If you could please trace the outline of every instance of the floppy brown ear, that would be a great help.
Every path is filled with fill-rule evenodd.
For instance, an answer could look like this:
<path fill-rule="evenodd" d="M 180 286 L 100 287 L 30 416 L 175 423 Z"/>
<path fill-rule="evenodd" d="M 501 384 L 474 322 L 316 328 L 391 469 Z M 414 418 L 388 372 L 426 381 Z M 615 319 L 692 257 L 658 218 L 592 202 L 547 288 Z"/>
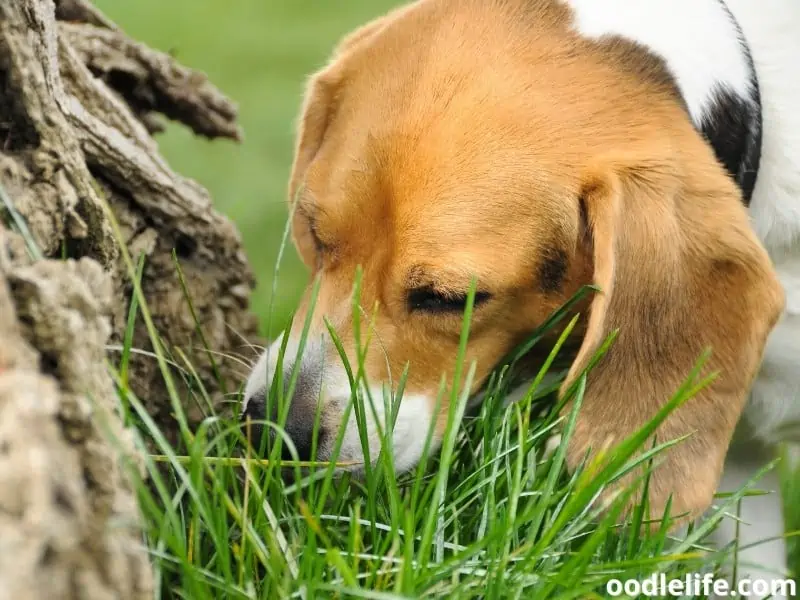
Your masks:
<path fill-rule="evenodd" d="M 751 230 L 738 192 L 705 147 L 695 146 L 686 159 L 652 159 L 658 152 L 630 150 L 622 156 L 607 157 L 586 170 L 582 183 L 581 205 L 585 227 L 583 243 L 593 260 L 594 282 L 602 290 L 592 301 L 584 341 L 563 389 L 574 381 L 610 333 L 619 332 L 609 351 L 589 374 L 581 412 L 568 451 L 568 462 L 574 469 L 587 454 L 618 443 L 647 423 L 679 389 L 706 348 L 713 352 L 706 372 L 719 371 L 716 381 L 672 414 L 655 434 L 659 444 L 691 433 L 690 438 L 663 453 L 649 484 L 651 515 L 659 518 L 672 494 L 672 514 L 696 516 L 708 507 L 715 492 L 729 443 L 761 359 L 764 345 L 783 308 L 783 293 L 768 257 Z"/>
<path fill-rule="evenodd" d="M 308 168 L 320 149 L 326 132 L 335 113 L 336 107 L 336 92 L 340 83 L 334 64 L 313 76 L 309 82 L 301 111 L 298 129 L 293 163 L 289 183 L 289 202 L 293 203 L 304 179 Z"/>
<path fill-rule="evenodd" d="M 382 20 L 380 19 L 357 30 L 344 38 L 334 53 L 328 65 L 311 77 L 308 83 L 299 119 L 294 156 L 288 187 L 288 199 L 290 208 L 298 198 L 298 194 L 305 182 L 309 168 L 320 152 L 327 134 L 336 117 L 341 90 L 345 80 L 343 68 L 348 52 L 380 29 Z M 309 266 L 315 257 L 304 249 L 314 248 L 313 237 L 308 227 L 303 225 L 308 217 L 295 210 L 293 216 L 292 233 L 295 244 L 304 260 Z"/>
<path fill-rule="evenodd" d="M 342 38 L 333 53 L 328 65 L 320 71 L 312 76 L 308 83 L 300 117 L 295 154 L 289 185 L 289 199 L 293 201 L 309 166 L 320 149 L 326 132 L 335 116 L 337 108 L 337 94 L 346 76 L 343 67 L 349 55 L 361 45 L 366 43 L 385 26 L 402 15 L 410 7 L 402 6 L 358 28 Z"/>

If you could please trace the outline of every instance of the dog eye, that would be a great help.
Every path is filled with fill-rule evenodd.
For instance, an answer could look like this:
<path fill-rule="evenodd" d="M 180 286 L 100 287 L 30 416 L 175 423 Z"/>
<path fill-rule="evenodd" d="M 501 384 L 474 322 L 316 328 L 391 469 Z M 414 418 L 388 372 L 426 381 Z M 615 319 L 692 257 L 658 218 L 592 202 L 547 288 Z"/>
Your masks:
<path fill-rule="evenodd" d="M 436 290 L 432 288 L 418 288 L 410 291 L 408 295 L 408 303 L 410 311 L 443 312 L 464 312 L 467 302 L 468 294 L 447 294 Z M 490 292 L 480 291 L 475 292 L 473 307 L 477 307 L 481 304 L 485 303 L 491 296 Z"/>

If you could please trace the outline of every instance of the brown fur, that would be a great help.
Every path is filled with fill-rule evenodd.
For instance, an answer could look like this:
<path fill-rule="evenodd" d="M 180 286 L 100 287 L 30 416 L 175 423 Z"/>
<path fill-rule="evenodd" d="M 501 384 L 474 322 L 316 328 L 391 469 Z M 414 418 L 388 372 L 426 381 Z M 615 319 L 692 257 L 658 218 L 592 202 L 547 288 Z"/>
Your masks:
<path fill-rule="evenodd" d="M 371 351 L 366 362 L 371 383 L 398 377 L 408 362 L 410 369 L 407 392 L 435 394 L 444 374 L 452 373 L 461 325 L 461 315 L 410 313 L 406 302 L 409 289 L 423 284 L 464 292 L 473 276 L 493 297 L 474 314 L 468 357 L 477 361 L 476 390 L 498 360 L 583 284 L 595 283 L 604 291 L 592 300 L 568 385 L 608 334 L 619 328 L 619 340 L 592 373 L 568 457 L 575 468 L 586 453 L 634 433 L 675 393 L 706 346 L 714 350 L 709 369 L 721 371 L 716 382 L 669 418 L 657 434 L 661 442 L 691 433 L 690 439 L 669 451 L 650 484 L 652 509 L 660 512 L 672 493 L 674 512 L 695 515 L 710 504 L 732 433 L 760 361 L 763 345 L 783 306 L 783 295 L 767 256 L 749 228 L 738 190 L 690 123 L 674 84 L 658 61 L 624 42 L 589 43 L 569 31 L 569 13 L 554 0 L 422 0 L 363 27 L 343 41 L 330 64 L 312 79 L 303 112 L 289 195 L 303 206 L 295 212 L 293 228 L 298 251 L 321 284 L 313 328 L 321 331 L 324 314 L 335 326 L 353 355 L 351 292 L 356 265 L 363 269 L 361 304 L 383 351 Z M 294 326 L 301 327 L 307 307 L 304 303 Z"/>

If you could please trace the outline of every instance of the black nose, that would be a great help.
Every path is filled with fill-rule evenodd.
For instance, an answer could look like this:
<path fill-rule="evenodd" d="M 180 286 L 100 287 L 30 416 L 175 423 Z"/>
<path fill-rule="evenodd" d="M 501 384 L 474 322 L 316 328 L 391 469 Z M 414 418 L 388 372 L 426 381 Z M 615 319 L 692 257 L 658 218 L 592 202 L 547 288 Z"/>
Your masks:
<path fill-rule="evenodd" d="M 245 409 L 241 415 L 241 423 L 242 433 L 251 446 L 257 450 L 261 449 L 264 433 L 269 427 L 265 425 L 266 415 L 266 409 L 263 394 L 256 396 L 252 396 L 246 399 L 245 404 Z"/>
<path fill-rule="evenodd" d="M 267 420 L 266 411 L 266 396 L 263 392 L 246 400 L 246 408 L 241 417 L 243 435 L 249 440 L 252 447 L 268 456 L 277 440 L 278 406 L 271 406 L 271 416 Z M 311 455 L 314 431 L 314 421 L 299 410 L 298 404 L 294 402 L 290 405 L 283 431 L 287 434 L 283 438 L 281 450 L 281 458 L 288 461 L 295 459 L 286 440 L 287 435 L 296 449 L 298 461 L 312 461 Z M 321 434 L 317 434 L 317 440 L 321 440 Z M 268 420 L 270 424 L 264 424 Z"/>

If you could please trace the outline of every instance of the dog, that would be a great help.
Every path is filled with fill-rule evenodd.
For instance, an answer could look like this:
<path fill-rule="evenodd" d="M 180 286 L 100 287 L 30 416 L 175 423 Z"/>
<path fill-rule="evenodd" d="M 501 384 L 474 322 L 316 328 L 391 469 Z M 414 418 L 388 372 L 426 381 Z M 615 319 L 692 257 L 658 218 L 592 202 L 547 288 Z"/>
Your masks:
<path fill-rule="evenodd" d="M 499 361 L 580 288 L 593 284 L 600 290 L 579 308 L 588 317 L 572 332 L 574 355 L 562 391 L 575 382 L 608 334 L 619 332 L 609 350 L 588 374 L 584 398 L 567 451 L 568 466 L 576 469 L 586 456 L 637 431 L 672 397 L 706 348 L 712 349 L 704 373 L 718 373 L 712 383 L 666 419 L 657 432 L 658 440 L 688 438 L 667 451 L 649 482 L 649 504 L 656 515 L 667 508 L 693 519 L 705 514 L 717 490 L 737 490 L 765 463 L 752 448 L 764 446 L 768 457 L 786 437 L 785 425 L 800 418 L 800 78 L 794 77 L 800 59 L 800 3 L 785 0 L 417 0 L 371 22 L 343 38 L 328 64 L 311 78 L 302 109 L 289 188 L 294 245 L 319 285 L 306 290 L 291 328 L 262 355 L 245 386 L 242 418 L 265 419 L 265 401 L 284 345 L 283 371 L 299 370 L 285 426 L 300 458 L 310 458 L 316 416 L 321 424 L 315 459 L 328 459 L 351 397 L 350 382 L 326 327 L 334 327 L 350 364 L 359 362 L 353 319 L 354 276 L 360 266 L 360 305 L 375 342 L 363 360 L 373 398 L 395 385 L 409 368 L 392 438 L 395 467 L 405 471 L 419 462 L 430 426 L 438 444 L 446 421 L 448 402 L 435 403 L 442 380 L 451 381 L 470 284 L 476 282 L 467 358 L 477 365 L 471 391 L 476 395 Z M 784 534 L 776 474 L 755 484 L 776 493 L 743 500 L 740 545 Z M 749 568 L 751 577 L 772 577 L 786 570 L 785 544 L 779 539 L 738 554 L 771 569 Z M 347 420 L 339 460 L 365 461 L 354 417 Z M 366 428 L 371 461 L 379 455 L 380 400 Z M 717 530 L 718 544 L 732 540 L 737 525 L 732 519 Z M 310 334 L 299 364 L 294 364 L 304 326 Z M 316 288 L 315 310 L 308 312 Z"/>

